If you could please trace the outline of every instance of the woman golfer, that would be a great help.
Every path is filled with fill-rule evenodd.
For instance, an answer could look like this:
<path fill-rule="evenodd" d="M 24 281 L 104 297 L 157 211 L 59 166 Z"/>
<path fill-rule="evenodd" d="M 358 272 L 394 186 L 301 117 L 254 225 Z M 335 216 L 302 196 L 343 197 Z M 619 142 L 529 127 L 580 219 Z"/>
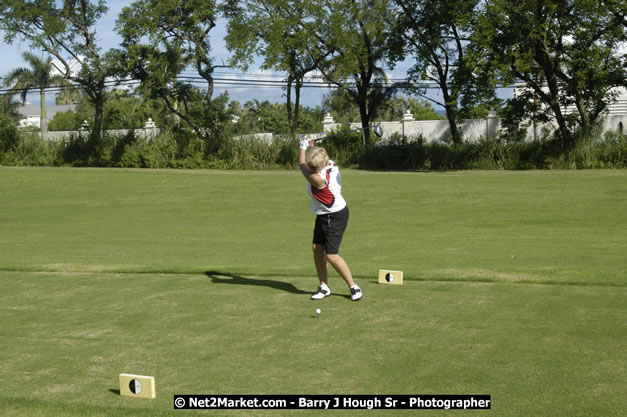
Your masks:
<path fill-rule="evenodd" d="M 350 288 L 352 301 L 359 301 L 362 297 L 362 291 L 353 280 L 351 272 L 345 260 L 338 254 L 343 235 L 346 228 L 349 216 L 348 206 L 341 193 L 341 176 L 337 164 L 329 160 L 327 152 L 324 148 L 315 147 L 313 140 L 302 139 L 300 143 L 299 165 L 301 171 L 308 183 L 308 192 L 311 197 L 311 209 L 316 216 L 313 238 L 313 253 L 315 265 L 320 284 L 312 299 L 319 300 L 331 295 L 331 291 L 328 285 L 328 271 L 327 266 L 329 262 Z"/>

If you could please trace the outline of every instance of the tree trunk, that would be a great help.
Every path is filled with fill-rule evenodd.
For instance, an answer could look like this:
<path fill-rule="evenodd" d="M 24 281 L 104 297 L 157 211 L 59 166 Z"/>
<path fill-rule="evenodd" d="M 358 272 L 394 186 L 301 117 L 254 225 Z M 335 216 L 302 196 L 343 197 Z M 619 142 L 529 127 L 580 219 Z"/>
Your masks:
<path fill-rule="evenodd" d="M 359 108 L 361 122 L 362 128 L 362 136 L 364 145 L 369 146 L 371 142 L 369 127 L 370 121 L 370 115 L 368 111 L 368 103 L 367 90 L 363 86 L 358 83 L 357 88 L 357 97 Z"/>
<path fill-rule="evenodd" d="M 452 100 L 448 90 L 448 86 L 445 81 L 442 81 L 440 88 L 443 94 L 444 106 L 451 133 L 452 142 L 457 145 L 462 143 L 461 135 L 458 128 L 457 121 L 457 105 L 456 101 Z"/>
<path fill-rule="evenodd" d="M 371 139 L 369 125 L 370 124 L 369 119 L 370 117 L 368 113 L 366 108 L 366 104 L 364 101 L 360 101 L 359 105 L 361 122 L 362 126 L 362 130 L 363 144 L 367 146 L 371 144 Z"/>
<path fill-rule="evenodd" d="M 558 134 L 561 140 L 563 150 L 569 150 L 573 146 L 574 138 L 569 128 L 565 117 L 560 106 L 558 95 L 559 94 L 557 84 L 549 81 L 549 88 L 551 96 L 551 101 L 550 106 L 554 114 L 558 127 Z"/>
<path fill-rule="evenodd" d="M 458 128 L 457 121 L 457 108 L 448 104 L 445 105 L 446 116 L 449 123 L 450 130 L 453 143 L 457 145 L 462 143 L 461 135 Z"/>
<path fill-rule="evenodd" d="M 576 105 L 580 118 L 580 123 L 582 131 L 583 137 L 587 137 L 591 134 L 592 126 L 591 118 L 584 100 L 578 93 L 577 95 Z"/>
<path fill-rule="evenodd" d="M 95 112 L 94 121 L 94 125 L 91 134 L 91 138 L 93 142 L 93 146 L 97 146 L 100 144 L 101 136 L 103 128 L 104 114 L 104 105 L 105 101 L 104 90 L 104 81 L 102 84 L 102 89 L 95 93 L 94 104 Z"/>
<path fill-rule="evenodd" d="M 447 75 L 448 69 L 445 71 L 437 60 L 438 64 L 436 67 L 438 71 L 438 80 L 440 89 L 443 95 L 444 106 L 451 133 L 452 142 L 457 145 L 462 143 L 462 138 L 457 125 L 457 112 L 458 114 L 457 105 L 457 95 L 450 95 Z"/>
<path fill-rule="evenodd" d="M 294 118 L 292 126 L 292 134 L 295 136 L 299 126 L 299 117 L 300 101 L 300 97 L 302 85 L 302 77 L 296 80 L 295 91 L 295 101 Z"/>
<path fill-rule="evenodd" d="M 286 101 L 286 105 L 288 124 L 290 128 L 290 133 L 292 137 L 295 137 L 295 132 L 292 117 L 291 94 L 292 83 L 293 77 L 291 72 L 287 76 L 286 96 L 287 100 Z"/>
<path fill-rule="evenodd" d="M 556 74 L 556 69 L 549 55 L 546 53 L 547 49 L 546 45 L 540 43 L 536 45 L 535 56 L 535 60 L 539 63 L 543 70 L 549 91 L 550 99 L 549 105 L 553 112 L 558 126 L 558 134 L 562 143 L 563 150 L 569 150 L 573 145 L 574 137 L 568 127 L 566 119 L 560 106 L 559 98 L 560 92 Z M 539 94 L 543 94 L 541 84 L 534 87 Z"/>
<path fill-rule="evenodd" d="M 180 127 L 180 117 L 178 113 L 179 105 L 178 84 L 176 78 L 174 80 L 174 84 L 173 95 L 174 93 L 173 102 L 173 109 L 174 107 L 175 111 L 173 114 L 173 123 L 176 128 Z"/>
<path fill-rule="evenodd" d="M 207 77 L 207 81 L 208 85 L 207 89 L 207 93 L 206 97 L 208 102 L 210 102 L 212 98 L 214 90 L 214 85 L 213 78 L 214 77 L 211 76 Z"/>
<path fill-rule="evenodd" d="M 45 91 L 42 87 L 42 89 L 40 89 L 40 102 L 41 100 L 40 109 L 40 125 L 41 135 L 42 139 L 46 139 L 48 129 L 47 126 L 47 117 L 45 99 Z"/>

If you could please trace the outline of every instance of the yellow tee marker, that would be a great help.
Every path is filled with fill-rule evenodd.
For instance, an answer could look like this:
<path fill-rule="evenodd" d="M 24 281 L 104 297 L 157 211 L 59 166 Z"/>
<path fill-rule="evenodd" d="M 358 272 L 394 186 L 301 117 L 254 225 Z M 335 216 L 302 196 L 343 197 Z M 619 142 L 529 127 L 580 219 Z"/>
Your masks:
<path fill-rule="evenodd" d="M 378 281 L 379 283 L 384 284 L 403 285 L 403 271 L 387 270 L 379 270 Z"/>
<path fill-rule="evenodd" d="M 148 398 L 152 399 L 156 397 L 154 377 L 123 373 L 119 375 L 120 389 L 120 395 L 141 398 Z"/>

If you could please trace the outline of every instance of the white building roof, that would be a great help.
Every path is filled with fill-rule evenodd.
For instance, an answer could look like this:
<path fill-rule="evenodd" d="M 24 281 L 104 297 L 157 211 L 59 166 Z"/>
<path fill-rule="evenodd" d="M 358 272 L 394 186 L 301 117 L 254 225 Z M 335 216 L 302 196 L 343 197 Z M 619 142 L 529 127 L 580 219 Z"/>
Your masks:
<path fill-rule="evenodd" d="M 27 103 L 22 105 L 17 108 L 17 111 L 26 118 L 40 118 L 40 104 L 35 104 Z M 46 105 L 46 113 L 48 120 L 52 119 L 56 113 L 75 109 L 75 105 L 72 104 L 68 105 Z"/>

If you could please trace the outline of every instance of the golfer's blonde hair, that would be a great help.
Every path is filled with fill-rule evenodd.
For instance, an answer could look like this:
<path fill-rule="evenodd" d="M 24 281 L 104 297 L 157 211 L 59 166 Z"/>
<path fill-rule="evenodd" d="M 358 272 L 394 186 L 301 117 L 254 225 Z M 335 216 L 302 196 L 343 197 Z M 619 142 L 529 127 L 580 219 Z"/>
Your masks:
<path fill-rule="evenodd" d="M 324 148 L 318 147 L 314 147 L 308 149 L 306 153 L 306 160 L 305 158 L 306 163 L 311 169 L 320 170 L 327 166 L 329 160 L 327 152 Z"/>

